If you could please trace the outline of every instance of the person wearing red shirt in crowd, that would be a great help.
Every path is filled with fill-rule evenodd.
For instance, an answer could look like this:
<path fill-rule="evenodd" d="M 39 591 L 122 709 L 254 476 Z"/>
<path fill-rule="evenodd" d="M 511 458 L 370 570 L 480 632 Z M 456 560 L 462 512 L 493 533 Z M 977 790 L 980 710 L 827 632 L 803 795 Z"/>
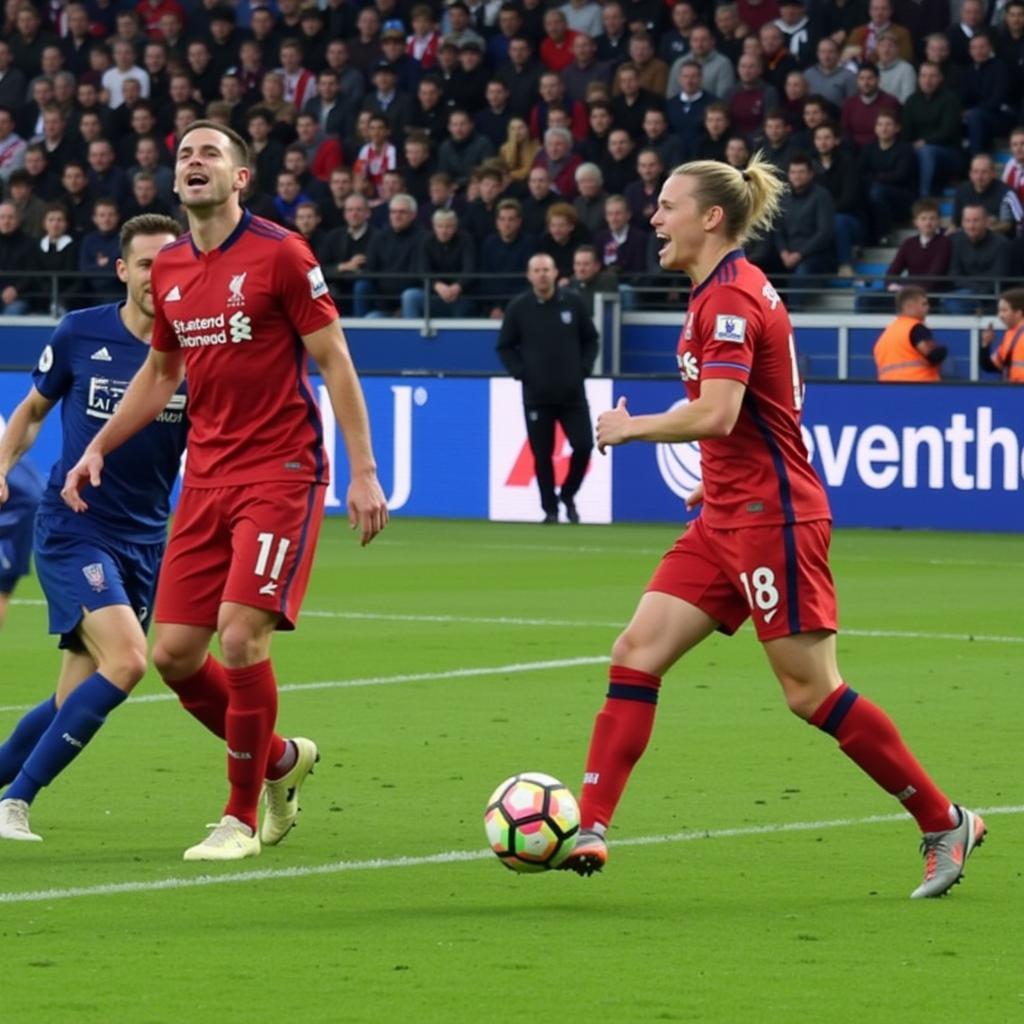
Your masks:
<path fill-rule="evenodd" d="M 441 36 L 436 27 L 436 23 L 431 7 L 421 4 L 412 8 L 411 17 L 412 33 L 408 35 L 406 42 L 408 55 L 418 62 L 423 71 L 427 71 L 435 65 L 441 40 Z"/>
<path fill-rule="evenodd" d="M 858 149 L 869 144 L 875 137 L 875 125 L 878 114 L 884 111 L 892 112 L 899 117 L 901 106 L 897 100 L 879 89 L 879 74 L 874 64 L 865 63 L 860 65 L 857 75 L 857 94 L 848 98 L 843 104 L 841 110 L 841 124 L 843 137 L 853 142 Z"/>
<path fill-rule="evenodd" d="M 699 441 L 702 479 L 686 501 L 691 509 L 702 503 L 702 512 L 661 561 L 629 624 L 613 645 L 607 698 L 594 726 L 580 800 L 581 832 L 564 867 L 588 876 L 607 862 L 606 832 L 630 774 L 645 749 L 653 727 L 662 675 L 716 630 L 731 635 L 750 617 L 791 712 L 838 740 L 840 749 L 914 817 L 923 833 L 925 875 L 913 898 L 942 896 L 962 877 L 965 861 L 987 831 L 981 816 L 953 804 L 917 762 L 886 713 L 844 683 L 837 664 L 837 613 L 835 589 L 828 563 L 831 515 L 826 491 L 808 459 L 800 423 L 804 394 L 790 318 L 775 288 L 740 248 L 748 234 L 768 231 L 779 210 L 784 185 L 770 164 L 757 156 L 744 171 L 709 160 L 682 165 L 667 180 L 651 223 L 662 245 L 657 257 L 663 270 L 685 272 L 693 284 L 677 350 L 677 364 L 688 401 L 659 414 L 631 416 L 624 398 L 597 418 L 598 451 L 639 440 L 670 444 Z"/>
<path fill-rule="evenodd" d="M 116 411 L 67 475 L 63 497 L 76 512 L 88 508 L 81 492 L 101 485 L 105 457 L 159 415 L 183 378 L 187 378 L 190 402 L 189 454 L 184 483 L 157 588 L 154 664 L 186 709 L 227 744 L 230 797 L 223 818 L 204 841 L 185 851 L 185 860 L 235 860 L 260 854 L 261 843 L 278 843 L 295 822 L 299 788 L 319 755 L 311 740 L 286 741 L 276 734 L 277 690 L 269 653 L 274 630 L 295 627 L 312 565 L 328 474 L 321 417 L 306 370 L 311 357 L 319 368 L 346 445 L 352 475 L 347 497 L 350 522 L 367 545 L 388 522 L 386 503 L 377 478 L 364 399 L 322 271 L 303 237 L 247 213 L 240 203 L 251 177 L 246 143 L 235 131 L 201 120 L 185 132 L 176 154 L 175 185 L 191 231 L 159 252 L 151 273 L 155 320 L 151 350 Z M 267 812 L 257 833 L 257 808 L 265 786 Z M 207 651 L 216 631 L 224 663 Z"/>
<path fill-rule="evenodd" d="M 283 75 L 285 84 L 285 100 L 293 104 L 297 110 L 302 110 L 305 104 L 316 95 L 316 75 L 303 66 L 303 51 L 300 43 L 294 39 L 288 39 L 282 45 L 280 51 L 281 68 L 277 69 L 279 74 Z"/>
<path fill-rule="evenodd" d="M 143 29 L 151 39 L 160 40 L 164 38 L 160 23 L 160 19 L 166 14 L 172 14 L 178 17 L 183 26 L 187 21 L 183 7 L 175 0 L 140 0 L 135 9 Z"/>
<path fill-rule="evenodd" d="M 744 53 L 738 63 L 738 82 L 721 98 L 728 105 L 733 130 L 749 139 L 757 132 L 766 113 L 777 108 L 781 101 L 776 89 L 764 80 L 762 58 L 753 53 Z"/>
<path fill-rule="evenodd" d="M 344 163 L 341 144 L 338 138 L 325 135 L 321 132 L 316 117 L 310 113 L 299 114 L 296 123 L 297 144 L 301 145 L 307 156 L 308 168 L 314 177 L 325 183 L 329 181 L 332 171 Z"/>
<path fill-rule="evenodd" d="M 541 138 L 548 127 L 548 110 L 552 107 L 562 107 L 568 111 L 571 119 L 573 137 L 578 141 L 585 139 L 588 131 L 588 113 L 584 103 L 567 101 L 564 83 L 557 72 L 545 72 L 540 76 L 538 87 L 540 98 L 531 110 L 529 123 L 531 138 Z"/>
<path fill-rule="evenodd" d="M 570 202 L 577 196 L 575 172 L 582 162 L 581 156 L 573 152 L 573 140 L 568 128 L 551 127 L 545 132 L 543 147 L 534 159 L 534 167 L 544 167 L 548 172 L 553 190 L 564 199 Z"/>
<path fill-rule="evenodd" d="M 364 178 L 372 187 L 375 194 L 379 194 L 381 181 L 385 172 L 397 168 L 397 149 L 389 140 L 390 128 L 388 120 L 382 113 L 370 116 L 369 125 L 369 133 L 370 141 L 360 149 L 353 169 L 355 174 Z"/>
<path fill-rule="evenodd" d="M 545 35 L 540 44 L 540 57 L 542 62 L 550 71 L 561 72 L 573 62 L 573 42 L 577 33 L 569 29 L 565 15 L 559 9 L 549 9 L 544 16 L 544 29 Z"/>

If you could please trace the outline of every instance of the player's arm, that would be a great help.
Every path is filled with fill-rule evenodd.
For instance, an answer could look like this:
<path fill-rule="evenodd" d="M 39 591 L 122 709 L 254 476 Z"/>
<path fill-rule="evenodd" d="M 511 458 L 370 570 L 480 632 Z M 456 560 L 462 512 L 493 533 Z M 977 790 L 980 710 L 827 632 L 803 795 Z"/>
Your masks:
<path fill-rule="evenodd" d="M 347 499 L 349 519 L 352 529 L 361 529 L 361 542 L 365 547 L 388 523 L 387 502 L 377 478 L 368 414 L 360 383 L 339 321 L 335 320 L 325 326 L 301 337 L 306 349 L 319 368 L 329 395 L 333 411 L 345 443 L 351 473 Z"/>
<path fill-rule="evenodd" d="M 606 447 L 638 440 L 667 443 L 677 443 L 729 436 L 739 417 L 746 388 L 742 382 L 717 378 L 703 381 L 699 398 L 680 407 L 658 414 L 631 416 L 627 410 L 625 397 L 620 397 L 617 407 L 599 415 L 597 425 L 597 442 L 599 451 L 603 453 Z"/>
<path fill-rule="evenodd" d="M 81 490 L 87 485 L 100 486 L 104 457 L 153 421 L 164 409 L 184 378 L 184 354 L 179 350 L 161 351 L 151 347 L 146 359 L 132 380 L 115 412 L 86 448 L 78 462 L 67 474 L 62 494 L 64 501 L 76 512 L 86 511 L 88 506 L 81 496 Z"/>
<path fill-rule="evenodd" d="M 30 450 L 46 417 L 57 401 L 44 397 L 34 386 L 11 415 L 4 431 L 0 438 L 0 506 L 9 499 L 9 491 L 6 476 L 24 454 Z"/>

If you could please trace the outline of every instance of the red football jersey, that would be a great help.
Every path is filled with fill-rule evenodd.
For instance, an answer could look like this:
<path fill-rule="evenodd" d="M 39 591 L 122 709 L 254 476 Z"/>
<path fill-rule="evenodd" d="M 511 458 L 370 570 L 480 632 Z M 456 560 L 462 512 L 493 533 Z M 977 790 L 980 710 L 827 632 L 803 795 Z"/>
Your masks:
<path fill-rule="evenodd" d="M 184 350 L 190 401 L 186 483 L 191 486 L 220 487 L 283 480 L 325 482 L 329 472 L 323 445 L 322 422 L 308 376 L 306 351 L 300 339 L 339 318 L 320 268 L 304 238 L 246 211 L 238 227 L 218 249 L 206 254 L 196 250 L 188 233 L 161 250 L 152 269 L 152 289 L 156 315 L 151 345 L 159 351 Z"/>
<path fill-rule="evenodd" d="M 705 497 L 703 514 L 706 525 L 720 529 L 785 524 L 832 518 L 825 490 L 810 463 L 800 430 L 803 385 L 796 362 L 796 351 L 791 323 L 780 297 L 762 272 L 747 261 L 740 249 L 726 255 L 712 274 L 693 290 L 677 351 L 678 366 L 689 400 L 698 399 L 702 380 L 721 378 L 738 381 L 747 387 L 738 421 L 728 437 L 700 441 Z"/>

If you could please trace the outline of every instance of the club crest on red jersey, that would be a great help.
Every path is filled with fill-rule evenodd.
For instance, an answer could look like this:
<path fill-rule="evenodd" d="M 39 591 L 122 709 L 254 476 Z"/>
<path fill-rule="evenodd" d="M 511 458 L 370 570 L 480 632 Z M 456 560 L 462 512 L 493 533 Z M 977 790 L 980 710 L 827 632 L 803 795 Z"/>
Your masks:
<path fill-rule="evenodd" d="M 245 302 L 245 297 L 243 291 L 244 286 L 247 275 L 247 271 L 232 277 L 229 283 L 229 296 L 227 300 L 227 306 L 230 308 L 238 308 L 244 306 Z"/>

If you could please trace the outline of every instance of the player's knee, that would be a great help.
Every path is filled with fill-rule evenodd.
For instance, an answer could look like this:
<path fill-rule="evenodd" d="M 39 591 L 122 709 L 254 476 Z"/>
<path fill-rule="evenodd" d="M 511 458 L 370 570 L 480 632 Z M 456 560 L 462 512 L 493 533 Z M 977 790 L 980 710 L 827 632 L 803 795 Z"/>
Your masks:
<path fill-rule="evenodd" d="M 205 650 L 196 650 L 190 645 L 177 644 L 159 636 L 153 648 L 153 663 L 163 679 L 168 680 L 183 679 L 195 674 L 201 666 L 206 656 Z"/>
<path fill-rule="evenodd" d="M 145 647 L 137 647 L 133 645 L 127 645 L 122 649 L 118 650 L 115 655 L 100 662 L 99 667 L 104 676 L 121 689 L 130 690 L 141 680 L 147 670 L 147 660 Z"/>
<path fill-rule="evenodd" d="M 265 658 L 263 638 L 251 629 L 248 623 L 243 620 L 238 620 L 223 624 L 219 632 L 220 645 L 225 664 L 232 667 L 241 667 L 257 663 Z"/>
<path fill-rule="evenodd" d="M 784 691 L 787 706 L 792 713 L 803 720 L 809 720 L 821 702 L 822 698 L 818 688 L 792 678 L 783 681 Z"/>
<path fill-rule="evenodd" d="M 631 665 L 636 657 L 643 651 L 644 645 L 634 630 L 627 628 L 614 641 L 611 654 L 613 665 Z"/>

